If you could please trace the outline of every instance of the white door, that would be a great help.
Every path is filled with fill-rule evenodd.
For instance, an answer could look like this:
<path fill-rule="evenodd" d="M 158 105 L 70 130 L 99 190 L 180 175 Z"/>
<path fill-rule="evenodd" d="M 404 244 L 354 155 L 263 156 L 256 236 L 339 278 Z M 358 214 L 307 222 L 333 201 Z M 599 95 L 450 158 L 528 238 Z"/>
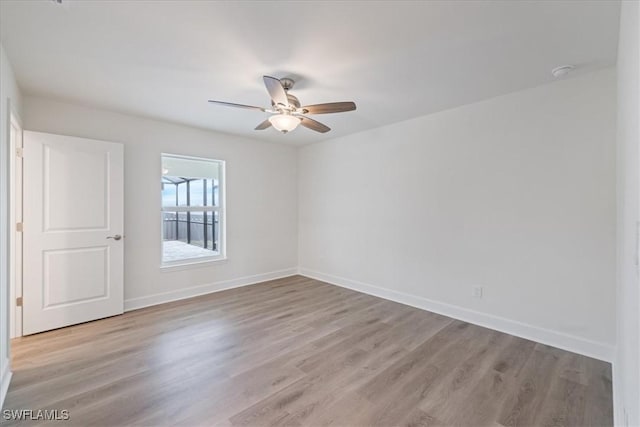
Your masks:
<path fill-rule="evenodd" d="M 123 313 L 123 168 L 123 148 L 122 144 L 26 131 L 24 137 L 23 170 L 24 174 L 23 191 L 23 335 L 31 334 Z"/>

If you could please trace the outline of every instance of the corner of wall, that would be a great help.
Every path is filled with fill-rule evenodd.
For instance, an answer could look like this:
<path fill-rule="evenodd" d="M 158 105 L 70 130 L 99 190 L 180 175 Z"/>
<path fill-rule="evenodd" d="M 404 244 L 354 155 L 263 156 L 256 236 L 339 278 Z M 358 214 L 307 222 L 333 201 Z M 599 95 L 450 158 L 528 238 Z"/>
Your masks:
<path fill-rule="evenodd" d="M 640 164 L 638 157 L 640 146 L 640 77 L 640 7 L 638 1 L 625 1 L 621 2 L 617 71 L 618 98 L 617 149 L 617 216 L 617 297 L 616 308 L 617 344 L 613 370 L 614 425 L 625 426 L 640 426 L 640 282 L 638 278 L 638 223 L 640 216 Z"/>
<path fill-rule="evenodd" d="M 22 113 L 22 97 L 13 72 L 11 64 L 2 45 L 0 44 L 0 138 L 0 234 L 1 238 L 0 243 L 0 285 L 0 323 L 2 327 L 0 331 L 0 348 L 2 352 L 0 356 L 0 408 L 4 401 L 11 380 L 10 357 L 10 339 L 9 326 L 10 322 L 9 287 L 9 238 L 8 234 L 9 208 L 9 150 L 10 126 L 9 122 L 11 111 L 20 117 Z"/>

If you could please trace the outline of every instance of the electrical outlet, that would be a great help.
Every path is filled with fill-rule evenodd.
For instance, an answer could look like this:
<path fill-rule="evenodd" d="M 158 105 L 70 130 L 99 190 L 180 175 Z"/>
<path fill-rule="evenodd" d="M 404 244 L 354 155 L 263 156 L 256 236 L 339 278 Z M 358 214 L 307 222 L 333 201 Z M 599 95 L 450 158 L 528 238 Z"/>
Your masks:
<path fill-rule="evenodd" d="M 473 289 L 473 294 L 472 292 L 473 297 L 478 298 L 482 298 L 483 294 L 483 287 L 479 286 L 474 286 Z"/>

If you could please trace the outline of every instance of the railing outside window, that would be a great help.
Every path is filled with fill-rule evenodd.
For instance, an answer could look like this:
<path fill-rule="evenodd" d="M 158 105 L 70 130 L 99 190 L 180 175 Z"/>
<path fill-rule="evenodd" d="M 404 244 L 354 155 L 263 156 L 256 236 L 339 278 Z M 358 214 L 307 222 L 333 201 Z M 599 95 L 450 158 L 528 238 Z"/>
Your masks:
<path fill-rule="evenodd" d="M 223 236 L 222 230 L 224 217 L 222 188 L 224 171 L 224 161 L 163 154 L 162 159 L 163 170 L 162 179 L 162 231 L 163 245 L 163 264 L 173 264 L 181 259 L 193 258 L 224 257 L 222 240 Z"/>

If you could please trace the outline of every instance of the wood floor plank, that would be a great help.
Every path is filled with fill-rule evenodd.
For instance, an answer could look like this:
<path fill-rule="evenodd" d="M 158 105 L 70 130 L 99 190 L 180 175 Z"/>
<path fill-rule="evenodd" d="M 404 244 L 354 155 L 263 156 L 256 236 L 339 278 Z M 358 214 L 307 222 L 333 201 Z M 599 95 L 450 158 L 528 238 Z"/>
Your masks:
<path fill-rule="evenodd" d="M 579 426 L 584 425 L 586 386 L 563 378 L 556 378 L 552 383 L 550 390 L 540 411 L 536 416 L 535 420 L 536 424 L 543 426 Z"/>
<path fill-rule="evenodd" d="M 405 357 L 387 368 L 386 370 L 371 378 L 369 382 L 363 386 L 359 392 L 373 403 L 379 404 L 384 400 L 389 401 L 389 394 L 395 392 L 412 379 L 414 373 L 434 364 L 432 358 L 440 352 L 442 359 L 454 358 L 464 354 L 463 341 L 475 335 L 470 324 L 454 321 Z"/>
<path fill-rule="evenodd" d="M 612 386 L 612 373 L 609 365 L 600 361 L 589 358 L 585 358 L 587 383 L 584 425 L 599 426 L 610 425 L 613 415 L 613 408 L 611 404 Z"/>
<path fill-rule="evenodd" d="M 500 376 L 492 375 L 493 366 L 497 357 L 505 350 L 509 342 L 509 336 L 493 331 L 487 335 L 486 340 L 477 342 L 470 348 L 464 360 L 456 366 L 449 364 L 448 373 L 429 394 L 424 396 L 419 406 L 427 414 L 449 425 L 462 425 L 471 417 L 483 424 L 490 421 L 496 414 L 490 407 L 502 398 L 504 390 L 500 389 L 503 381 Z M 488 388 L 490 393 L 482 393 Z M 464 401 L 464 407 L 459 406 Z"/>
<path fill-rule="evenodd" d="M 542 409 L 544 402 L 554 378 L 558 377 L 558 356 L 552 353 L 534 350 L 526 365 L 523 369 L 521 381 L 517 382 L 512 395 L 504 404 L 502 413 L 498 418 L 498 422 L 506 427 L 526 425 L 528 424 L 535 425 L 534 422 L 537 416 Z"/>
<path fill-rule="evenodd" d="M 454 404 L 450 405 L 445 404 L 441 409 L 436 406 L 436 410 L 431 410 L 429 416 L 446 425 L 457 426 L 467 426 L 469 418 L 479 425 L 490 425 L 498 418 L 501 409 L 516 387 L 518 376 L 533 351 L 535 343 L 511 336 L 506 341 L 502 347 L 490 357 L 486 358 L 480 369 L 481 376 L 474 386 L 467 387 L 466 391 L 460 396 L 458 401 L 464 401 L 465 405 Z M 431 403 L 432 399 L 427 399 L 423 407 Z"/>
<path fill-rule="evenodd" d="M 520 426 L 525 425 L 612 426 L 611 369 L 610 364 L 301 276 L 294 276 L 138 310 L 114 317 L 12 340 L 13 377 L 5 403 L 5 409 L 68 409 L 71 419 L 66 425 L 89 426 L 251 426 L 274 425 L 301 426 Z M 39 425 L 31 422 L 2 421 L 1 425 Z"/>

